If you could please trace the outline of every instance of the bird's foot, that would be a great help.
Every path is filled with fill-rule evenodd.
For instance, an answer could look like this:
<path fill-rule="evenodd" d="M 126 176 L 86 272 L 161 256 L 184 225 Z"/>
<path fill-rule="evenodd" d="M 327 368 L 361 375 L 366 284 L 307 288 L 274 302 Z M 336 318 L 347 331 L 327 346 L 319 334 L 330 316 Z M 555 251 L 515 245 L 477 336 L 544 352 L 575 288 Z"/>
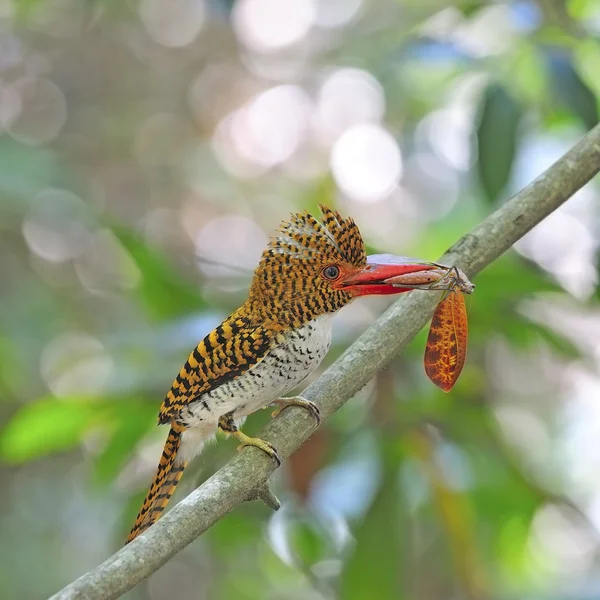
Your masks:
<path fill-rule="evenodd" d="M 254 438 L 246 435 L 238 429 L 233 419 L 233 413 L 229 413 L 220 417 L 218 426 L 222 431 L 235 437 L 241 442 L 237 449 L 238 451 L 247 446 L 253 446 L 259 448 L 275 460 L 277 466 L 281 466 L 281 460 L 274 446 L 268 442 L 259 438 Z"/>
<path fill-rule="evenodd" d="M 273 418 L 277 416 L 288 406 L 299 406 L 308 410 L 315 418 L 317 422 L 317 427 L 321 421 L 320 411 L 317 405 L 313 402 L 305 399 L 300 396 L 295 396 L 293 397 L 276 399 L 271 405 L 277 405 L 278 407 L 272 414 Z"/>
<path fill-rule="evenodd" d="M 262 450 L 267 454 L 274 459 L 278 466 L 281 466 L 281 460 L 275 447 L 270 443 L 260 438 L 251 437 L 238 430 L 238 431 L 232 434 L 241 442 L 237 449 L 239 453 L 245 446 L 253 446 Z"/>

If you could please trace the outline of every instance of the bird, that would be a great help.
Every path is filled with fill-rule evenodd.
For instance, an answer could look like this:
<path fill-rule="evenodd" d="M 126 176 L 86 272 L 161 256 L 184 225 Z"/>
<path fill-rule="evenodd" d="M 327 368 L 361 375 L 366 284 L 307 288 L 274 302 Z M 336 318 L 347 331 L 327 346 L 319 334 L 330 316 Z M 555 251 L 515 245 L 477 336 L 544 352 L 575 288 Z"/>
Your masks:
<path fill-rule="evenodd" d="M 276 406 L 274 416 L 288 406 L 302 406 L 314 416 L 316 427 L 321 422 L 318 405 L 299 396 L 284 397 L 305 380 L 322 362 L 330 347 L 333 315 L 360 296 L 395 294 L 411 291 L 385 281 L 396 276 L 429 268 L 430 263 L 388 255 L 367 256 L 363 239 L 354 219 L 342 217 L 338 211 L 319 204 L 321 215 L 320 221 L 306 211 L 294 214 L 282 223 L 264 251 L 253 275 L 246 301 L 203 339 L 192 351 L 176 377 L 160 408 L 158 423 L 171 425 L 155 476 L 127 539 L 128 544 L 154 523 L 165 509 L 186 467 L 218 430 L 237 438 L 241 449 L 246 446 L 258 447 L 280 464 L 276 448 L 262 439 L 249 437 L 239 429 L 240 422 L 261 408 Z"/>

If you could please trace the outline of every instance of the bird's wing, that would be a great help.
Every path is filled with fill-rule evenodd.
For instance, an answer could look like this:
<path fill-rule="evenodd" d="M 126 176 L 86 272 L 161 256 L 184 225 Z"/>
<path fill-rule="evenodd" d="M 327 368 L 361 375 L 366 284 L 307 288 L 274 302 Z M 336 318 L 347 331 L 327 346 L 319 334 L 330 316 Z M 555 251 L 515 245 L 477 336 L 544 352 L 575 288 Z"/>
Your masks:
<path fill-rule="evenodd" d="M 271 346 L 274 334 L 253 323 L 238 312 L 232 315 L 203 339 L 191 353 L 172 385 L 163 402 L 158 419 L 160 424 L 176 421 L 181 410 L 201 395 L 234 378 L 262 360 Z"/>

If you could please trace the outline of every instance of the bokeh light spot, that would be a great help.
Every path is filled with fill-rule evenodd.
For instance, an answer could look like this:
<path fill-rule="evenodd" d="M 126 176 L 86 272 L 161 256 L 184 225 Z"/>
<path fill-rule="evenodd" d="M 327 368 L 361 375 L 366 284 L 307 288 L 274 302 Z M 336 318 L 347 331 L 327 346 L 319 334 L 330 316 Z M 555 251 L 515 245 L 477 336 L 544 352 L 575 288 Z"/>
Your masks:
<path fill-rule="evenodd" d="M 282 85 L 270 89 L 256 96 L 242 108 L 229 115 L 220 125 L 215 134 L 214 143 L 217 156 L 225 168 L 239 175 L 245 171 L 243 163 L 250 165 L 250 174 L 254 171 L 252 165 L 258 166 L 258 173 L 288 160 L 305 138 L 312 109 L 312 103 L 306 92 L 296 85 Z"/>
<path fill-rule="evenodd" d="M 517 251 L 528 258 L 534 260 L 548 271 L 553 273 L 564 287 L 576 297 L 585 298 L 594 292 L 596 281 L 596 270 L 594 262 L 598 244 L 589 229 L 589 224 L 576 217 L 569 214 L 562 208 L 553 213 L 529 232 L 515 244 Z"/>
<path fill-rule="evenodd" d="M 420 122 L 417 128 L 417 139 L 421 142 L 425 142 L 434 152 L 439 159 L 456 169 L 465 170 L 471 166 L 474 157 L 472 137 L 472 116 L 468 110 L 458 108 L 440 110 L 432 112 Z"/>
<path fill-rule="evenodd" d="M 81 282 L 87 290 L 94 293 L 124 289 L 132 289 L 137 286 L 141 278 L 141 274 L 137 265 L 113 233 L 108 228 L 97 232 L 90 237 L 84 251 L 76 261 L 75 268 Z"/>
<path fill-rule="evenodd" d="M 170 0 L 166 2 L 162 0 L 142 0 L 139 11 L 141 19 L 148 33 L 156 43 L 169 47 L 183 47 L 194 41 L 204 23 L 205 15 L 205 6 L 203 0 Z"/>
<path fill-rule="evenodd" d="M 80 255 L 87 243 L 89 236 L 89 231 L 85 224 L 86 216 L 86 207 L 80 198 L 68 191 L 56 189 L 48 189 L 37 195 L 35 205 L 25 217 L 22 228 L 23 235 L 31 251 L 46 261 L 58 263 L 72 259 Z"/>
<path fill-rule="evenodd" d="M 366 124 L 356 126 L 348 130 L 341 136 L 332 149 L 331 158 L 331 168 L 335 179 L 339 187 L 350 197 L 361 202 L 374 202 L 384 198 L 391 192 L 397 184 L 402 174 L 402 160 L 399 147 L 392 135 L 380 126 Z"/>
<path fill-rule="evenodd" d="M 19 142 L 31 145 L 38 145 L 56 138 L 66 121 L 67 115 L 66 99 L 60 88 L 51 81 L 43 78 L 22 78 L 12 84 L 10 93 L 16 93 L 20 99 L 21 109 L 18 115 L 10 120 L 7 128 L 10 135 Z"/>
<path fill-rule="evenodd" d="M 367 122 L 379 122 L 383 117 L 385 110 L 385 99 L 383 89 L 379 82 L 367 71 L 351 68 L 345 68 L 334 71 L 323 83 L 318 93 L 317 102 L 317 116 L 320 134 L 324 134 L 333 140 L 346 129 L 357 124 Z"/>
<path fill-rule="evenodd" d="M 528 546 L 530 551 L 541 566 L 555 573 L 558 571 L 563 579 L 571 578 L 575 581 L 592 565 L 595 545 L 590 533 L 580 525 L 580 520 L 576 514 L 571 515 L 564 509 L 554 505 L 547 505 L 537 511 L 533 520 Z"/>
<path fill-rule="evenodd" d="M 239 276 L 239 269 L 248 269 L 249 274 L 254 270 L 268 241 L 267 237 L 260 227 L 252 220 L 238 215 L 227 215 L 210 220 L 198 233 L 195 239 L 196 250 L 199 257 L 199 266 L 204 273 L 213 277 L 229 277 L 233 274 Z M 227 265 L 235 268 L 230 270 Z"/>
<path fill-rule="evenodd" d="M 308 116 L 311 107 L 310 100 L 306 93 L 298 86 L 282 85 L 271 89 L 257 96 L 247 107 L 243 115 L 243 122 L 233 133 L 235 142 L 241 154 L 245 155 L 254 162 L 268 166 L 283 162 L 294 152 L 306 131 Z"/>
<path fill-rule="evenodd" d="M 80 332 L 72 332 L 60 335 L 51 341 L 44 349 L 41 356 L 41 374 L 52 393 L 57 396 L 67 396 L 76 394 L 97 395 L 102 393 L 110 379 L 114 369 L 113 361 L 101 342 L 88 334 Z"/>
<path fill-rule="evenodd" d="M 345 26 L 354 20 L 358 15 L 363 4 L 362 0 L 317 0 L 315 21 L 317 25 L 323 28 L 337 28 Z"/>
<path fill-rule="evenodd" d="M 252 50 L 260 52 L 271 52 L 297 43 L 305 37 L 314 23 L 315 15 L 315 6 L 313 0 L 287 0 L 283 2 L 279 0 L 239 0 L 234 7 L 233 18 L 233 23 L 239 39 Z"/>

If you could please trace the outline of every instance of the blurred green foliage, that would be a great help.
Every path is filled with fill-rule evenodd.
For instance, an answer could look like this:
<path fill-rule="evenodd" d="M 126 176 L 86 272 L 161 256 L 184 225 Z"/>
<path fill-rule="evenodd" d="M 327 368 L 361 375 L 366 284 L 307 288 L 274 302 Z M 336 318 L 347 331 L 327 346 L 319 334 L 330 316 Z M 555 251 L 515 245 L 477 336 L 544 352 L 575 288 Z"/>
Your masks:
<path fill-rule="evenodd" d="M 339 2 L 339 10 L 360 9 L 340 25 L 315 25 L 292 44 L 271 54 L 252 51 L 242 29 L 245 2 L 179 2 L 166 17 L 155 2 L 66 1 L 56 6 L 31 0 L 0 2 L 0 450 L 3 479 L 0 576 L 3 598 L 45 598 L 118 549 L 153 473 L 165 433 L 155 427 L 159 403 L 192 346 L 243 300 L 252 270 L 266 237 L 289 212 L 329 204 L 356 218 L 371 252 L 389 252 L 433 260 L 509 195 L 524 186 L 597 122 L 600 85 L 599 5 L 595 0 L 502 2 Z M 424 377 L 422 359 L 427 332 L 423 330 L 399 359 L 329 421 L 274 479 L 285 507 L 274 516 L 258 503 L 241 506 L 130 594 L 130 598 L 290 599 L 585 598 L 599 596 L 600 538 L 597 435 L 600 430 L 598 359 L 598 186 L 594 183 L 533 234 L 476 277 L 477 291 L 469 301 L 469 349 L 465 371 L 452 393 L 445 396 Z M 353 170 L 336 171 L 327 160 L 335 139 L 362 117 L 390 131 L 402 152 L 402 179 L 386 196 L 365 199 L 340 191 Z M 254 121 L 232 141 L 223 134 L 232 113 L 266 90 L 295 86 L 290 100 L 267 113 L 278 127 Z M 358 301 L 338 317 L 329 365 L 387 305 L 388 299 Z M 175 500 L 181 499 L 232 455 L 234 444 L 221 439 L 188 471 Z M 327 109 L 324 81 L 343 68 L 358 70 L 364 96 L 350 90 Z M 303 147 L 271 165 L 269 152 L 279 152 L 307 109 Z M 298 5 L 325 21 L 327 2 L 297 3 L 279 26 L 301 22 Z M 186 33 L 197 5 L 204 8 L 200 31 L 184 44 L 169 36 Z M 252 433 L 269 417 L 254 415 L 245 426 Z M 277 115 L 295 102 L 298 112 L 280 122 Z M 379 86 L 385 99 L 385 115 L 375 100 Z M 250 142 L 252 126 L 263 135 Z"/>
<path fill-rule="evenodd" d="M 479 176 L 485 193 L 491 201 L 496 200 L 508 183 L 518 142 L 517 137 L 522 111 L 520 107 L 507 92 L 505 88 L 497 84 L 492 84 L 485 90 L 482 102 L 482 112 L 477 134 Z"/>

